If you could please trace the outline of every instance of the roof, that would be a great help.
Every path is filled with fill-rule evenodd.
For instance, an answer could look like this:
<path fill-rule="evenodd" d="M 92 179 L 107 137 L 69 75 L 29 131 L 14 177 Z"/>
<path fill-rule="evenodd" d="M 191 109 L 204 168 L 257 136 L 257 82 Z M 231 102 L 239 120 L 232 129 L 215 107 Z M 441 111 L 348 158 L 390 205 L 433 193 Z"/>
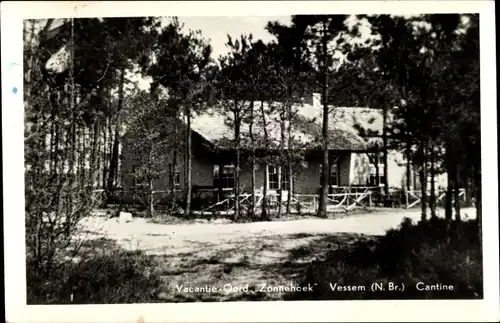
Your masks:
<path fill-rule="evenodd" d="M 378 141 L 377 136 L 381 132 L 382 124 L 382 116 L 379 110 L 366 108 L 343 107 L 332 109 L 329 126 L 329 150 L 340 150 L 361 151 L 370 149 Z M 229 148 L 234 145 L 234 130 L 232 126 L 232 115 L 224 112 L 223 108 L 220 104 L 210 108 L 202 113 L 194 116 L 191 123 L 193 130 L 218 147 Z M 297 112 L 292 127 L 291 135 L 293 147 L 310 148 L 320 148 L 322 133 L 322 109 L 319 105 L 306 104 L 294 105 L 293 110 Z M 277 111 L 270 113 L 271 106 L 279 107 L 281 103 L 275 103 L 271 105 L 264 103 L 264 108 L 266 112 L 266 129 L 269 140 L 265 140 L 264 122 L 262 118 L 260 102 L 254 102 L 254 114 L 255 118 L 252 133 L 257 147 L 278 148 L 281 142 L 281 122 Z M 242 123 L 240 133 L 240 145 L 244 148 L 250 148 L 250 141 L 249 121 Z M 285 120 L 284 149 L 288 149 L 288 136 L 287 123 Z M 372 135 L 363 137 L 361 128 Z"/>

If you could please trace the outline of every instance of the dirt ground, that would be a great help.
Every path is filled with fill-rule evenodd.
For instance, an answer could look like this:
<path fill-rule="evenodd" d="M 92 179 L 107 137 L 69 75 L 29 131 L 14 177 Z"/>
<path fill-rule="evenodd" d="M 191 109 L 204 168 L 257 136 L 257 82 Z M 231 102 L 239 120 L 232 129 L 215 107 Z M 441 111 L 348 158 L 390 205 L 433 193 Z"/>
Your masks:
<path fill-rule="evenodd" d="M 130 223 L 119 223 L 116 218 L 94 217 L 82 220 L 82 238 L 89 239 L 105 238 L 113 240 L 123 249 L 133 251 L 139 250 L 145 254 L 155 256 L 162 265 L 157 268 L 144 269 L 150 274 L 159 275 L 164 283 L 155 293 L 160 302 L 182 301 L 239 300 L 257 299 L 262 300 L 282 300 L 284 286 L 296 285 L 313 259 L 321 259 L 329 248 L 344 248 L 362 239 L 368 239 L 385 234 L 386 230 L 397 227 L 406 216 L 417 222 L 420 218 L 420 210 L 389 210 L 367 214 L 359 214 L 336 219 L 308 219 L 300 220 L 225 224 L 217 223 L 178 224 L 172 225 L 151 223 L 141 218 L 136 218 Z M 471 219 L 475 217 L 475 209 L 462 209 L 463 219 Z M 208 287 L 213 290 L 207 292 L 185 291 L 184 287 L 193 288 Z M 439 216 L 444 216 L 441 209 Z M 267 288 L 274 287 L 273 291 Z"/>

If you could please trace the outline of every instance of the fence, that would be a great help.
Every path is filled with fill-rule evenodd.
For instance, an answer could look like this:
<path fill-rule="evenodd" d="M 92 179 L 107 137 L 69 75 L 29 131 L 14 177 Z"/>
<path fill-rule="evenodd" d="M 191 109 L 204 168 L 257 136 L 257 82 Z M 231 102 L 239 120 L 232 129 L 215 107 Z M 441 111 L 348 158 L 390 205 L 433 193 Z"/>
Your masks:
<path fill-rule="evenodd" d="M 134 208 L 145 209 L 149 204 L 149 199 L 150 197 L 149 192 L 139 189 L 135 189 L 125 190 L 121 188 L 115 188 L 109 193 L 103 189 L 97 189 L 93 191 L 94 198 L 98 201 L 96 205 L 103 207 L 107 205 L 119 205 Z M 172 202 L 174 202 L 177 209 L 183 207 L 183 200 L 182 193 L 169 190 L 154 190 L 152 192 L 153 206 L 159 210 L 164 210 L 168 208 L 172 208 Z"/>
<path fill-rule="evenodd" d="M 327 211 L 340 210 L 348 211 L 356 207 L 371 207 L 371 196 L 373 192 L 367 187 L 361 188 L 357 187 L 352 189 L 348 188 L 340 188 L 338 193 L 332 193 L 327 195 Z M 264 200 L 266 203 L 268 213 L 277 213 L 280 205 L 283 211 L 287 208 L 287 199 L 280 200 L 278 192 L 271 192 L 264 196 L 262 190 L 256 190 L 255 195 L 255 204 L 252 209 L 252 193 L 241 193 L 238 198 L 241 211 L 256 214 L 261 212 Z M 220 192 L 214 191 L 217 196 L 217 202 L 193 212 L 196 214 L 211 214 L 215 213 L 223 215 L 233 214 L 236 206 L 236 196 L 233 191 L 227 192 Z M 319 195 L 315 194 L 293 194 L 290 199 L 290 213 L 313 213 L 317 212 L 319 204 Z"/>
<path fill-rule="evenodd" d="M 422 194 L 421 190 L 411 190 L 405 192 L 406 196 L 406 208 L 411 208 L 417 206 L 421 203 L 422 199 Z M 436 197 L 435 203 L 438 205 L 444 204 L 446 194 L 446 190 L 441 189 L 436 191 L 435 195 Z M 464 188 L 460 188 L 458 195 L 460 204 L 466 202 L 466 192 Z M 430 190 L 426 190 L 426 203 L 430 202 Z M 455 198 L 456 197 L 452 196 L 452 204 L 456 203 L 455 202 Z"/>
<path fill-rule="evenodd" d="M 327 212 L 333 212 L 338 210 L 348 211 L 358 207 L 364 208 L 381 207 L 379 206 L 410 208 L 417 207 L 421 201 L 421 191 L 417 190 L 406 191 L 399 189 L 389 189 L 389 195 L 384 195 L 380 187 L 368 187 L 354 186 L 352 187 L 330 187 L 327 197 Z M 220 190 L 209 187 L 207 188 L 194 188 L 192 193 L 191 204 L 192 213 L 204 215 L 229 215 L 234 214 L 236 205 L 236 196 L 233 190 Z M 280 206 L 285 213 L 287 205 L 287 198 L 280 200 L 279 193 L 273 191 L 264 196 L 262 190 L 255 190 L 255 205 L 252 201 L 252 194 L 245 192 L 238 196 L 241 213 L 248 213 L 257 214 L 261 213 L 264 200 L 266 203 L 266 212 L 277 213 Z M 108 198 L 103 189 L 94 191 L 94 198 L 97 204 L 104 204 L 109 201 L 113 204 L 125 205 L 131 207 L 146 208 L 149 204 L 150 195 L 142 190 L 129 190 L 115 189 Z M 169 190 L 157 190 L 152 193 L 154 209 L 158 211 L 167 210 L 174 213 L 183 213 L 185 206 L 185 198 L 183 192 L 173 192 Z M 309 214 L 318 212 L 319 202 L 319 194 L 293 194 L 290 198 L 290 214 Z M 444 203 L 445 191 L 439 189 L 436 194 L 436 204 Z M 465 199 L 465 189 L 460 189 L 459 194 L 461 201 Z M 427 200 L 430 200 L 430 190 L 427 194 Z"/>

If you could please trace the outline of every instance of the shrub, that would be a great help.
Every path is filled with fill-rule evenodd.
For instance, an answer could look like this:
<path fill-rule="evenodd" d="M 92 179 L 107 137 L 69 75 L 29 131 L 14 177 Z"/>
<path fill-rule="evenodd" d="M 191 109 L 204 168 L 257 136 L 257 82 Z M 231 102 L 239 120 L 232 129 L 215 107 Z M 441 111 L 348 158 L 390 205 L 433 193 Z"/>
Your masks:
<path fill-rule="evenodd" d="M 47 277 L 40 277 L 37 270 L 32 263 L 27 265 L 27 274 L 28 304 L 93 304 L 150 302 L 156 299 L 156 291 L 160 281 L 156 272 L 157 264 L 152 258 L 138 252 L 113 251 L 114 252 L 89 258 L 77 263 L 68 263 Z"/>
<path fill-rule="evenodd" d="M 301 284 L 318 283 L 313 293 L 300 293 L 289 295 L 289 299 L 412 299 L 434 298 L 465 299 L 482 297 L 482 260 L 480 242 L 475 222 L 450 223 L 443 220 L 435 220 L 414 225 L 409 219 L 404 219 L 398 229 L 391 230 L 372 245 L 367 241 L 360 241 L 350 249 L 345 248 L 334 250 L 327 256 L 327 260 L 311 264 Z M 375 282 L 405 284 L 405 292 L 378 291 L 372 292 L 369 287 Z M 416 289 L 417 282 L 432 284 L 440 283 L 454 286 L 454 291 L 433 291 L 423 292 Z M 350 285 L 362 285 L 366 287 L 366 291 L 332 292 L 329 282 Z"/>

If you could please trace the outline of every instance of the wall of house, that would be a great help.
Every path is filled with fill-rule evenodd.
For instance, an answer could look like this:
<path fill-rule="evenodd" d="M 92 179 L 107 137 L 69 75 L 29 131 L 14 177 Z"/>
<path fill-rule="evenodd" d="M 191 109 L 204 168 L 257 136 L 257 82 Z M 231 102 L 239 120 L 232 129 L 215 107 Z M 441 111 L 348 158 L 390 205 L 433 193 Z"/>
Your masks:
<path fill-rule="evenodd" d="M 139 166 L 139 163 L 135 160 L 134 156 L 134 152 L 128 149 L 124 149 L 122 157 L 122 169 L 121 169 L 123 177 L 123 187 L 126 191 L 134 188 L 134 184 L 135 180 L 132 174 L 134 166 Z M 154 188 L 158 190 L 165 190 L 169 188 L 169 177 L 168 166 L 171 161 L 171 156 L 167 154 L 164 158 L 165 167 L 165 171 L 153 184 Z"/>
<path fill-rule="evenodd" d="M 366 185 L 369 180 L 370 172 L 369 157 L 364 153 L 343 153 L 339 158 L 339 186 L 358 185 Z M 198 147 L 193 146 L 192 175 L 192 186 L 212 187 L 214 183 L 213 178 L 213 165 L 225 161 L 226 157 L 221 157 L 214 153 L 210 153 Z M 306 162 L 300 171 L 295 174 L 293 191 L 299 194 L 318 194 L 320 186 L 320 175 L 321 155 L 306 157 Z M 405 186 L 406 178 L 406 164 L 402 154 L 391 150 L 388 155 L 388 179 L 390 187 L 401 188 Z M 123 149 L 122 169 L 123 173 L 123 186 L 126 191 L 134 187 L 134 180 L 130 174 L 135 164 L 132 151 L 125 145 Z M 250 192 L 251 186 L 251 166 L 248 163 L 241 165 L 240 182 L 242 192 Z M 170 188 L 168 168 L 172 158 L 170 153 L 165 158 L 165 172 L 154 184 L 155 190 L 166 190 Z M 258 163 L 256 171 L 256 189 L 262 189 L 266 183 L 264 163 Z M 180 173 L 180 189 L 184 190 L 184 183 L 185 179 L 183 154 L 179 154 L 178 165 Z M 412 170 L 412 188 L 419 189 L 418 174 Z M 436 186 L 446 186 L 446 174 L 436 178 Z"/>
<path fill-rule="evenodd" d="M 349 170 L 349 185 L 365 185 L 369 182 L 370 172 L 370 162 L 369 158 L 366 153 L 354 153 L 354 152 L 350 154 L 350 161 L 349 168 L 345 168 Z"/>
<path fill-rule="evenodd" d="M 214 154 L 207 153 L 206 147 L 204 147 L 199 135 L 193 133 L 193 137 L 192 142 L 193 146 L 192 171 L 192 186 L 213 186 L 212 164 L 213 165 Z M 127 138 L 125 137 L 122 153 L 122 166 L 123 186 L 124 190 L 128 192 L 134 188 L 134 179 L 132 175 L 134 166 L 139 166 L 139 162 L 136 156 L 136 152 L 127 143 Z M 153 184 L 155 190 L 169 190 L 171 187 L 169 170 L 169 166 L 172 162 L 173 158 L 173 152 L 167 152 L 162 158 L 164 166 L 164 171 L 160 176 Z M 184 191 L 185 185 L 185 167 L 184 154 L 179 151 L 177 158 L 177 165 L 179 173 L 179 178 L 180 184 L 179 189 Z M 125 195 L 125 200 L 130 200 L 130 196 Z M 179 144 L 183 145 L 184 141 Z"/>
<path fill-rule="evenodd" d="M 213 186 L 213 164 L 209 162 L 206 162 L 198 156 L 192 159 L 192 186 Z M 181 174 L 181 181 L 182 188 L 184 187 L 183 182 L 184 184 L 184 174 Z"/>
<path fill-rule="evenodd" d="M 296 177 L 294 183 L 294 192 L 298 194 L 316 194 L 319 192 L 320 184 L 320 164 L 321 164 L 319 159 L 309 159 L 301 171 L 296 173 Z"/>
<path fill-rule="evenodd" d="M 407 168 L 405 160 L 404 155 L 399 152 L 395 151 L 388 151 L 388 181 L 389 187 L 399 188 L 403 188 L 406 182 L 406 176 Z"/>
<path fill-rule="evenodd" d="M 348 186 L 350 183 L 350 171 L 352 159 L 352 154 L 350 153 L 343 153 L 339 158 L 338 162 L 339 180 L 339 185 L 342 186 Z"/>
<path fill-rule="evenodd" d="M 245 164 L 241 165 L 240 170 L 240 190 L 243 192 L 251 192 L 252 182 L 252 170 L 251 165 L 245 163 Z M 255 184 L 255 188 L 259 190 L 264 188 L 265 182 L 265 164 L 261 163 L 257 163 L 256 168 Z"/>

